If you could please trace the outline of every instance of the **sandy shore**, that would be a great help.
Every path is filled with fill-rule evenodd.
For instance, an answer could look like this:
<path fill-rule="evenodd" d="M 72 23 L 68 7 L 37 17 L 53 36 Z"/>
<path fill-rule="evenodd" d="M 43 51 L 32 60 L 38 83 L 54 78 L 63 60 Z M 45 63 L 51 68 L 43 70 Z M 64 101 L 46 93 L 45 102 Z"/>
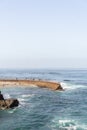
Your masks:
<path fill-rule="evenodd" d="M 49 81 L 37 80 L 19 80 L 15 79 L 13 80 L 9 79 L 11 80 L 7 80 L 3 79 L 5 80 L 0 79 L 0 89 L 1 87 L 10 86 L 10 87 L 13 86 L 11 87 L 16 86 L 25 86 L 29 87 L 29 86 L 33 85 L 43 88 L 48 88 L 54 90 L 62 90 L 62 88 L 60 84 L 60 83 L 53 82 Z"/>

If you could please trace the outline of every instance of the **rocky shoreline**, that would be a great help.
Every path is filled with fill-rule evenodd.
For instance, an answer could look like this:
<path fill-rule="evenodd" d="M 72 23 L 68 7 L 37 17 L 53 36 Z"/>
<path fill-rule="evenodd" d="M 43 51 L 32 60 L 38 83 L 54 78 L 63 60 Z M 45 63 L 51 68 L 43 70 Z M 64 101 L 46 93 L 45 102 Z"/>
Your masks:
<path fill-rule="evenodd" d="M 0 79 L 0 87 L 9 86 L 13 86 L 11 87 L 16 86 L 25 86 L 29 87 L 31 85 L 37 86 L 42 88 L 46 88 L 54 90 L 63 90 L 63 89 L 60 83 L 53 82 L 49 81 L 37 80 L 33 80 L 19 79 L 20 80 L 16 79 L 11 79 L 13 80 L 9 79 L 2 79 L 4 80 Z"/>

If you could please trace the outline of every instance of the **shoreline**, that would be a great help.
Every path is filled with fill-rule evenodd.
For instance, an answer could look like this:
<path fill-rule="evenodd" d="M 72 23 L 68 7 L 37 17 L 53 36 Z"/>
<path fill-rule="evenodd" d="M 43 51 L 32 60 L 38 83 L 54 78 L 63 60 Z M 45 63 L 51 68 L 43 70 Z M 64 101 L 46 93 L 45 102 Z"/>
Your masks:
<path fill-rule="evenodd" d="M 28 79 L 30 80 L 26 79 L 0 79 L 0 88 L 2 88 L 6 86 L 11 86 L 9 87 L 18 86 L 25 86 L 30 87 L 28 86 L 32 85 L 42 88 L 46 88 L 54 90 L 63 90 L 63 89 L 60 83 L 48 81 L 40 80 L 32 80 Z"/>

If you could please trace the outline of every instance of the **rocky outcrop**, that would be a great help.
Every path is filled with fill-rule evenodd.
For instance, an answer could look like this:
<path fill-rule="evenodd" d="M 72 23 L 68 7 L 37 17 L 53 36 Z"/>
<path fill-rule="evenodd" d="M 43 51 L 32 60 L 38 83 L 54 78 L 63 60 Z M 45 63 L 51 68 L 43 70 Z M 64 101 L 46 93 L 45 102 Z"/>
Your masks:
<path fill-rule="evenodd" d="M 19 105 L 19 101 L 16 99 L 6 99 L 4 100 L 0 100 L 0 109 L 3 109 L 1 110 L 6 109 L 13 108 L 18 106 Z"/>
<path fill-rule="evenodd" d="M 0 86 L 28 86 L 28 87 L 33 85 L 43 88 L 48 88 L 54 90 L 63 90 L 63 89 L 60 83 L 53 82 L 49 81 L 37 80 L 30 80 L 24 79 L 26 80 L 19 80 L 15 79 L 13 80 L 0 80 Z"/>
<path fill-rule="evenodd" d="M 48 88 L 54 90 L 63 90 L 63 89 L 60 83 L 51 82 L 43 81 L 39 82 L 41 81 L 37 82 L 34 83 L 39 87 L 44 88 Z"/>

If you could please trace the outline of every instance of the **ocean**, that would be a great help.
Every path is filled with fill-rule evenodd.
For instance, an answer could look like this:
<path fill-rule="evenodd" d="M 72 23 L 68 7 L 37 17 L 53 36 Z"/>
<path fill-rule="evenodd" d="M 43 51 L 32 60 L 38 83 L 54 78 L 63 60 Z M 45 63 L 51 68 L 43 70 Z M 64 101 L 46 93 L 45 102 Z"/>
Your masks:
<path fill-rule="evenodd" d="M 60 82 L 62 86 L 64 89 L 64 91 L 56 91 L 50 90 L 46 88 L 40 88 L 32 86 L 28 87 L 20 87 L 22 86 L 12 87 L 7 88 L 5 87 L 0 89 L 2 92 L 5 98 L 16 98 L 18 99 L 20 103 L 19 107 L 12 109 L 4 110 L 0 110 L 0 130 L 87 130 L 87 70 L 53 70 L 41 69 L 33 70 L 35 69 L 31 70 L 0 70 L 0 79 L 37 79 L 35 80 L 40 79 L 49 81 L 53 81 Z"/>

